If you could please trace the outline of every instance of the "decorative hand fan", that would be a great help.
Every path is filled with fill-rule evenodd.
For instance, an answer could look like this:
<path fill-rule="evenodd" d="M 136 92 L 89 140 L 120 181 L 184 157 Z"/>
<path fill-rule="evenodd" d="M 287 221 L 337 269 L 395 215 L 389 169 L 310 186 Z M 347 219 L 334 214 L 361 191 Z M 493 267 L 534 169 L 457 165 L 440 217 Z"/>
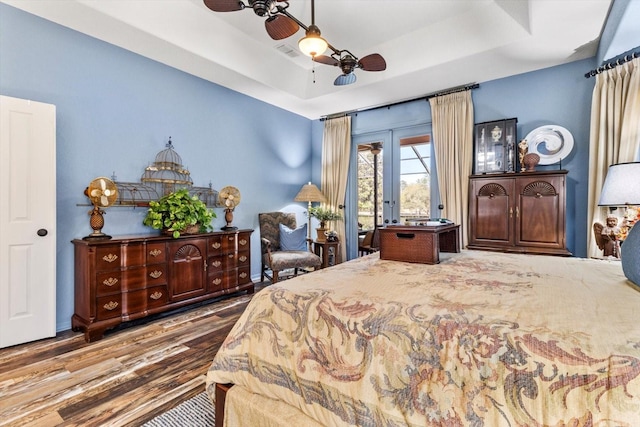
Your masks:
<path fill-rule="evenodd" d="M 104 220 L 103 216 L 105 212 L 100 208 L 105 208 L 111 206 L 118 199 L 118 192 L 115 183 L 109 179 L 104 177 L 98 177 L 93 180 L 85 190 L 84 193 L 91 201 L 94 207 L 89 213 L 90 217 L 90 224 L 93 230 L 93 233 L 83 238 L 84 240 L 103 239 L 109 239 L 112 237 L 101 232 L 104 225 Z"/>
<path fill-rule="evenodd" d="M 225 208 L 225 219 L 227 223 L 226 226 L 222 227 L 222 230 L 235 230 L 238 228 L 231 225 L 233 218 L 233 211 L 240 202 L 241 198 L 241 194 L 237 188 L 232 186 L 227 186 L 222 189 L 219 193 L 219 201 Z"/>

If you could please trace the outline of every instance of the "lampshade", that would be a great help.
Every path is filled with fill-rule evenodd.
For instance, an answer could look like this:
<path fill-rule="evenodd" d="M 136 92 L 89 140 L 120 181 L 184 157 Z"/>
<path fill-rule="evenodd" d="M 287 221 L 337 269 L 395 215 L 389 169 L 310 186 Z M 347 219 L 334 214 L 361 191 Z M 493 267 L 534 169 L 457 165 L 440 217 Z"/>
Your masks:
<path fill-rule="evenodd" d="M 322 55 L 328 48 L 328 44 L 326 40 L 321 37 L 320 31 L 318 27 L 312 24 L 308 29 L 305 36 L 298 43 L 300 51 L 307 56 L 314 57 L 318 55 Z"/>
<path fill-rule="evenodd" d="M 640 162 L 632 162 L 630 163 L 623 163 L 611 165 L 606 176 L 598 205 L 601 206 L 613 206 L 640 205 Z"/>
<path fill-rule="evenodd" d="M 304 185 L 299 192 L 295 197 L 294 200 L 298 202 L 325 202 L 326 200 L 324 196 L 321 192 L 316 185 L 310 182 Z"/>

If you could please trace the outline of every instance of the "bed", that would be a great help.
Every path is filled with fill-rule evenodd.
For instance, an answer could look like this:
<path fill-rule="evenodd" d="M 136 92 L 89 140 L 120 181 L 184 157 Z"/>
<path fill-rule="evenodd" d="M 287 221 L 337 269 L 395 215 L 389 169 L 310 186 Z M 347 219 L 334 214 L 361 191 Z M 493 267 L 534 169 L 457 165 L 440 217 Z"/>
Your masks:
<path fill-rule="evenodd" d="M 624 277 L 619 262 L 464 250 L 460 253 L 441 253 L 441 264 L 429 265 L 382 260 L 376 253 L 274 285 L 257 293 L 224 342 L 207 373 L 206 390 L 213 401 L 217 400 L 217 425 L 234 426 L 342 426 L 640 426 L 640 291 Z"/>

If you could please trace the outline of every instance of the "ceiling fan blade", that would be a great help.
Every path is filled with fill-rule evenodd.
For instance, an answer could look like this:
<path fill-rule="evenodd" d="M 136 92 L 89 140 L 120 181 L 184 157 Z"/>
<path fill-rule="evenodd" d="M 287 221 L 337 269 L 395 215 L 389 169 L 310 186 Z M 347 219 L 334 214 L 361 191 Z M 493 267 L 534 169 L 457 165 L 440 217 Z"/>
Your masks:
<path fill-rule="evenodd" d="M 243 2 L 239 0 L 204 0 L 204 4 L 210 9 L 216 12 L 228 12 L 241 10 L 245 8 L 245 6 Z"/>
<path fill-rule="evenodd" d="M 96 198 L 102 195 L 102 193 L 99 189 L 95 188 L 93 189 L 92 189 L 90 193 L 90 197 Z"/>
<path fill-rule="evenodd" d="M 299 28 L 298 24 L 287 16 L 278 14 L 270 16 L 265 22 L 265 27 L 267 32 L 272 39 L 276 40 L 280 40 L 289 37 L 297 32 Z"/>
<path fill-rule="evenodd" d="M 334 85 L 339 86 L 344 85 L 348 85 L 354 83 L 356 80 L 356 75 L 352 73 L 348 73 L 350 74 L 343 74 L 337 77 L 335 81 L 334 80 Z"/>
<path fill-rule="evenodd" d="M 358 61 L 359 68 L 360 68 L 366 71 L 382 71 L 386 69 L 386 62 L 382 56 L 376 53 L 365 56 Z"/>
<path fill-rule="evenodd" d="M 102 195 L 100 199 L 101 205 L 102 206 L 108 206 L 109 204 L 109 200 L 107 196 L 106 195 Z"/>
<path fill-rule="evenodd" d="M 313 57 L 312 56 L 312 60 L 316 62 L 328 65 L 337 66 L 339 65 L 339 61 L 331 57 L 324 55 L 317 55 Z"/>

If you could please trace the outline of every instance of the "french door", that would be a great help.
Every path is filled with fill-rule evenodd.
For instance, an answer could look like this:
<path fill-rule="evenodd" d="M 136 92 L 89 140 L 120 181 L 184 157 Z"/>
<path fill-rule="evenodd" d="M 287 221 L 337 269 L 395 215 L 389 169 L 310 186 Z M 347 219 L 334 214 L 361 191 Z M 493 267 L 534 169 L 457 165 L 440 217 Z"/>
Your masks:
<path fill-rule="evenodd" d="M 375 227 L 393 224 L 404 224 L 409 218 L 419 218 L 438 217 L 438 199 L 437 178 L 435 172 L 435 159 L 433 155 L 431 129 L 429 125 L 421 125 L 355 136 L 354 141 L 358 148 L 358 228 L 362 233 Z"/>

